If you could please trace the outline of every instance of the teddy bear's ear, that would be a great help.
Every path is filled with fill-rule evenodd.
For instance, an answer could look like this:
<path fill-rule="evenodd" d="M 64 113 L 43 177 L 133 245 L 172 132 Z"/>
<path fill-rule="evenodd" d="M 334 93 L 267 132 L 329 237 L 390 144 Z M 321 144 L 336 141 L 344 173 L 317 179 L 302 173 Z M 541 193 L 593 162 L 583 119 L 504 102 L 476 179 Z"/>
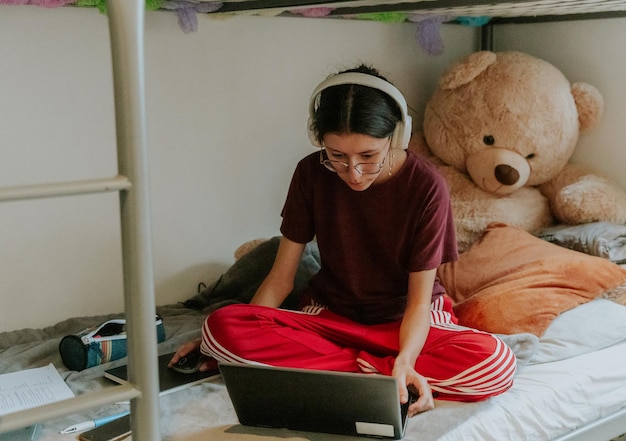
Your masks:
<path fill-rule="evenodd" d="M 472 54 L 449 68 L 439 80 L 439 87 L 445 90 L 449 90 L 457 88 L 472 81 L 491 65 L 496 62 L 496 53 L 489 51 L 480 51 Z"/>
<path fill-rule="evenodd" d="M 603 115 L 604 107 L 604 99 L 600 92 L 592 85 L 580 82 L 578 83 L 573 83 L 571 87 L 571 91 L 578 110 L 580 131 L 582 133 L 590 131 L 598 125 Z"/>

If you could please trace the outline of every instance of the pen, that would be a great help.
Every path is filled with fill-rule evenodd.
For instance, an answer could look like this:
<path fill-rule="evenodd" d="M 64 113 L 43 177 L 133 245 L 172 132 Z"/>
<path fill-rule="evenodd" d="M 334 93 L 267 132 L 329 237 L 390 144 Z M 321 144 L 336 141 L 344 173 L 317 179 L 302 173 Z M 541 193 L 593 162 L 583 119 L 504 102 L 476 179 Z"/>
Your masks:
<path fill-rule="evenodd" d="M 121 413 L 105 417 L 83 422 L 78 423 L 67 427 L 60 432 L 60 434 L 68 434 L 75 433 L 90 429 L 96 428 L 130 414 L 130 411 L 126 411 Z"/>

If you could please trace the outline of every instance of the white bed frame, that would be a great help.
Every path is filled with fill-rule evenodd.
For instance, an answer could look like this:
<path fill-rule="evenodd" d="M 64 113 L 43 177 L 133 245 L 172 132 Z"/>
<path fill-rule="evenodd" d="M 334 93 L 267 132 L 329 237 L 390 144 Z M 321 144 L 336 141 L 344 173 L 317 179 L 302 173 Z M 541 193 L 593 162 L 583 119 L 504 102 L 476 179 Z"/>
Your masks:
<path fill-rule="evenodd" d="M 28 199 L 115 191 L 119 192 L 124 275 L 125 306 L 128 321 L 129 385 L 108 388 L 101 392 L 84 394 L 72 399 L 14 413 L 7 417 L 0 417 L 0 433 L 18 429 L 42 421 L 125 400 L 131 400 L 131 425 L 134 441 L 160 441 L 157 343 L 154 331 L 154 312 L 155 308 L 150 230 L 145 113 L 143 36 L 144 32 L 144 0 L 107 0 L 112 56 L 117 138 L 118 176 L 82 181 L 0 188 L 0 202 Z M 315 6 L 330 6 L 335 8 L 331 15 L 338 16 L 364 12 L 405 11 L 427 15 L 482 15 L 497 17 L 492 23 L 506 23 L 518 16 L 540 16 L 528 20 L 553 20 L 558 19 L 626 16 L 626 0 L 540 0 L 534 1 L 520 0 L 500 1 L 437 0 L 402 2 L 398 0 L 337 0 L 316 4 L 314 0 L 233 0 L 225 2 L 219 12 L 255 13 L 260 10 L 284 11 Z M 557 441 L 609 440 L 626 432 L 626 408 L 560 437 Z M 492 24 L 483 33 L 483 48 L 488 48 Z"/>

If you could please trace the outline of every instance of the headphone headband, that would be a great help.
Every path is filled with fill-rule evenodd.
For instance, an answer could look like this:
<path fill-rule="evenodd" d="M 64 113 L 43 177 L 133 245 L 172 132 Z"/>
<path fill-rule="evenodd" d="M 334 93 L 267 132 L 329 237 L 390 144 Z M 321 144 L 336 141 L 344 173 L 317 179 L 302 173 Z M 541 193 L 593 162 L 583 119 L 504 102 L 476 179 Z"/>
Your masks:
<path fill-rule="evenodd" d="M 407 148 L 411 134 L 411 118 L 408 113 L 406 101 L 404 97 L 400 91 L 390 83 L 378 77 L 368 74 L 356 72 L 346 72 L 329 77 L 315 88 L 311 96 L 309 103 L 309 113 L 308 126 L 309 138 L 314 146 L 321 147 L 315 135 L 310 128 L 314 119 L 316 102 L 321 92 L 327 88 L 339 85 L 355 84 L 369 87 L 380 90 L 392 98 L 397 104 L 401 112 L 401 119 L 396 126 L 391 143 L 392 148 L 398 148 L 402 149 Z"/>

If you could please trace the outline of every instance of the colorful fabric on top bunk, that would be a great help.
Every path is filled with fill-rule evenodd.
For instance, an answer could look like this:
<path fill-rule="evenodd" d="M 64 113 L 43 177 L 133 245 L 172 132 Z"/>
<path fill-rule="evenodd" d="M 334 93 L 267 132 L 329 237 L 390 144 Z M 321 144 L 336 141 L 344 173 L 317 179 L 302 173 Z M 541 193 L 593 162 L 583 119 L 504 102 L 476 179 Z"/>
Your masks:
<path fill-rule="evenodd" d="M 222 7 L 222 2 L 216 1 L 204 1 L 200 2 L 185 0 L 145 0 L 146 10 L 170 10 L 176 12 L 180 28 L 186 33 L 195 32 L 198 24 L 196 13 L 210 13 L 215 12 Z M 95 7 L 99 9 L 101 13 L 106 13 L 107 9 L 107 5 L 106 0 L 0 0 L 0 4 L 13 5 L 29 5 L 50 8 L 54 8 L 66 6 Z"/>
<path fill-rule="evenodd" d="M 416 41 L 428 55 L 439 55 L 443 53 L 444 47 L 440 32 L 441 23 L 450 22 L 471 26 L 480 26 L 489 22 L 489 17 L 458 17 L 425 15 L 418 15 L 405 12 L 381 12 L 350 15 L 341 18 L 379 21 L 389 23 L 413 22 L 417 23 L 416 32 Z M 197 31 L 198 24 L 197 13 L 210 13 L 217 12 L 223 7 L 223 2 L 217 1 L 166 0 L 145 0 L 147 10 L 168 10 L 177 13 L 179 26 L 186 34 Z M 106 0 L 0 0 L 0 4 L 13 5 L 30 5 L 51 8 L 67 6 L 94 7 L 106 14 L 107 8 Z M 296 16 L 319 18 L 329 16 L 335 9 L 330 7 L 313 7 L 311 8 L 297 8 L 285 10 L 276 10 L 273 15 L 284 13 Z"/>
<path fill-rule="evenodd" d="M 428 55 L 440 55 L 444 48 L 440 33 L 441 23 L 450 22 L 467 26 L 482 26 L 492 21 L 493 17 L 530 17 L 573 14 L 596 14 L 626 10 L 626 2 L 622 0 L 583 1 L 571 0 L 556 2 L 552 0 L 526 1 L 514 1 L 499 3 L 482 3 L 470 2 L 449 6 L 446 2 L 430 1 L 427 9 L 421 5 L 412 7 L 410 3 L 404 3 L 405 10 L 399 10 L 394 4 L 390 11 L 385 11 L 385 6 L 391 3 L 374 0 L 351 7 L 350 2 L 336 3 L 337 7 L 319 6 L 303 7 L 297 4 L 266 3 L 253 0 L 245 3 L 245 7 L 228 10 L 230 14 L 242 13 L 268 16 L 287 15 L 319 18 L 329 16 L 336 18 L 370 20 L 395 23 L 408 22 L 417 23 L 416 32 L 416 41 Z M 177 13 L 179 26 L 186 33 L 197 31 L 197 13 L 219 13 L 225 3 L 219 1 L 201 0 L 145 0 L 146 10 L 171 10 Z M 13 5 L 32 5 L 50 8 L 70 6 L 97 7 L 101 12 L 106 13 L 106 0 L 0 0 L 0 4 Z M 351 9 L 359 10 L 359 6 L 373 7 L 376 12 L 364 13 L 350 13 Z M 339 7 L 348 11 L 338 12 Z"/>

